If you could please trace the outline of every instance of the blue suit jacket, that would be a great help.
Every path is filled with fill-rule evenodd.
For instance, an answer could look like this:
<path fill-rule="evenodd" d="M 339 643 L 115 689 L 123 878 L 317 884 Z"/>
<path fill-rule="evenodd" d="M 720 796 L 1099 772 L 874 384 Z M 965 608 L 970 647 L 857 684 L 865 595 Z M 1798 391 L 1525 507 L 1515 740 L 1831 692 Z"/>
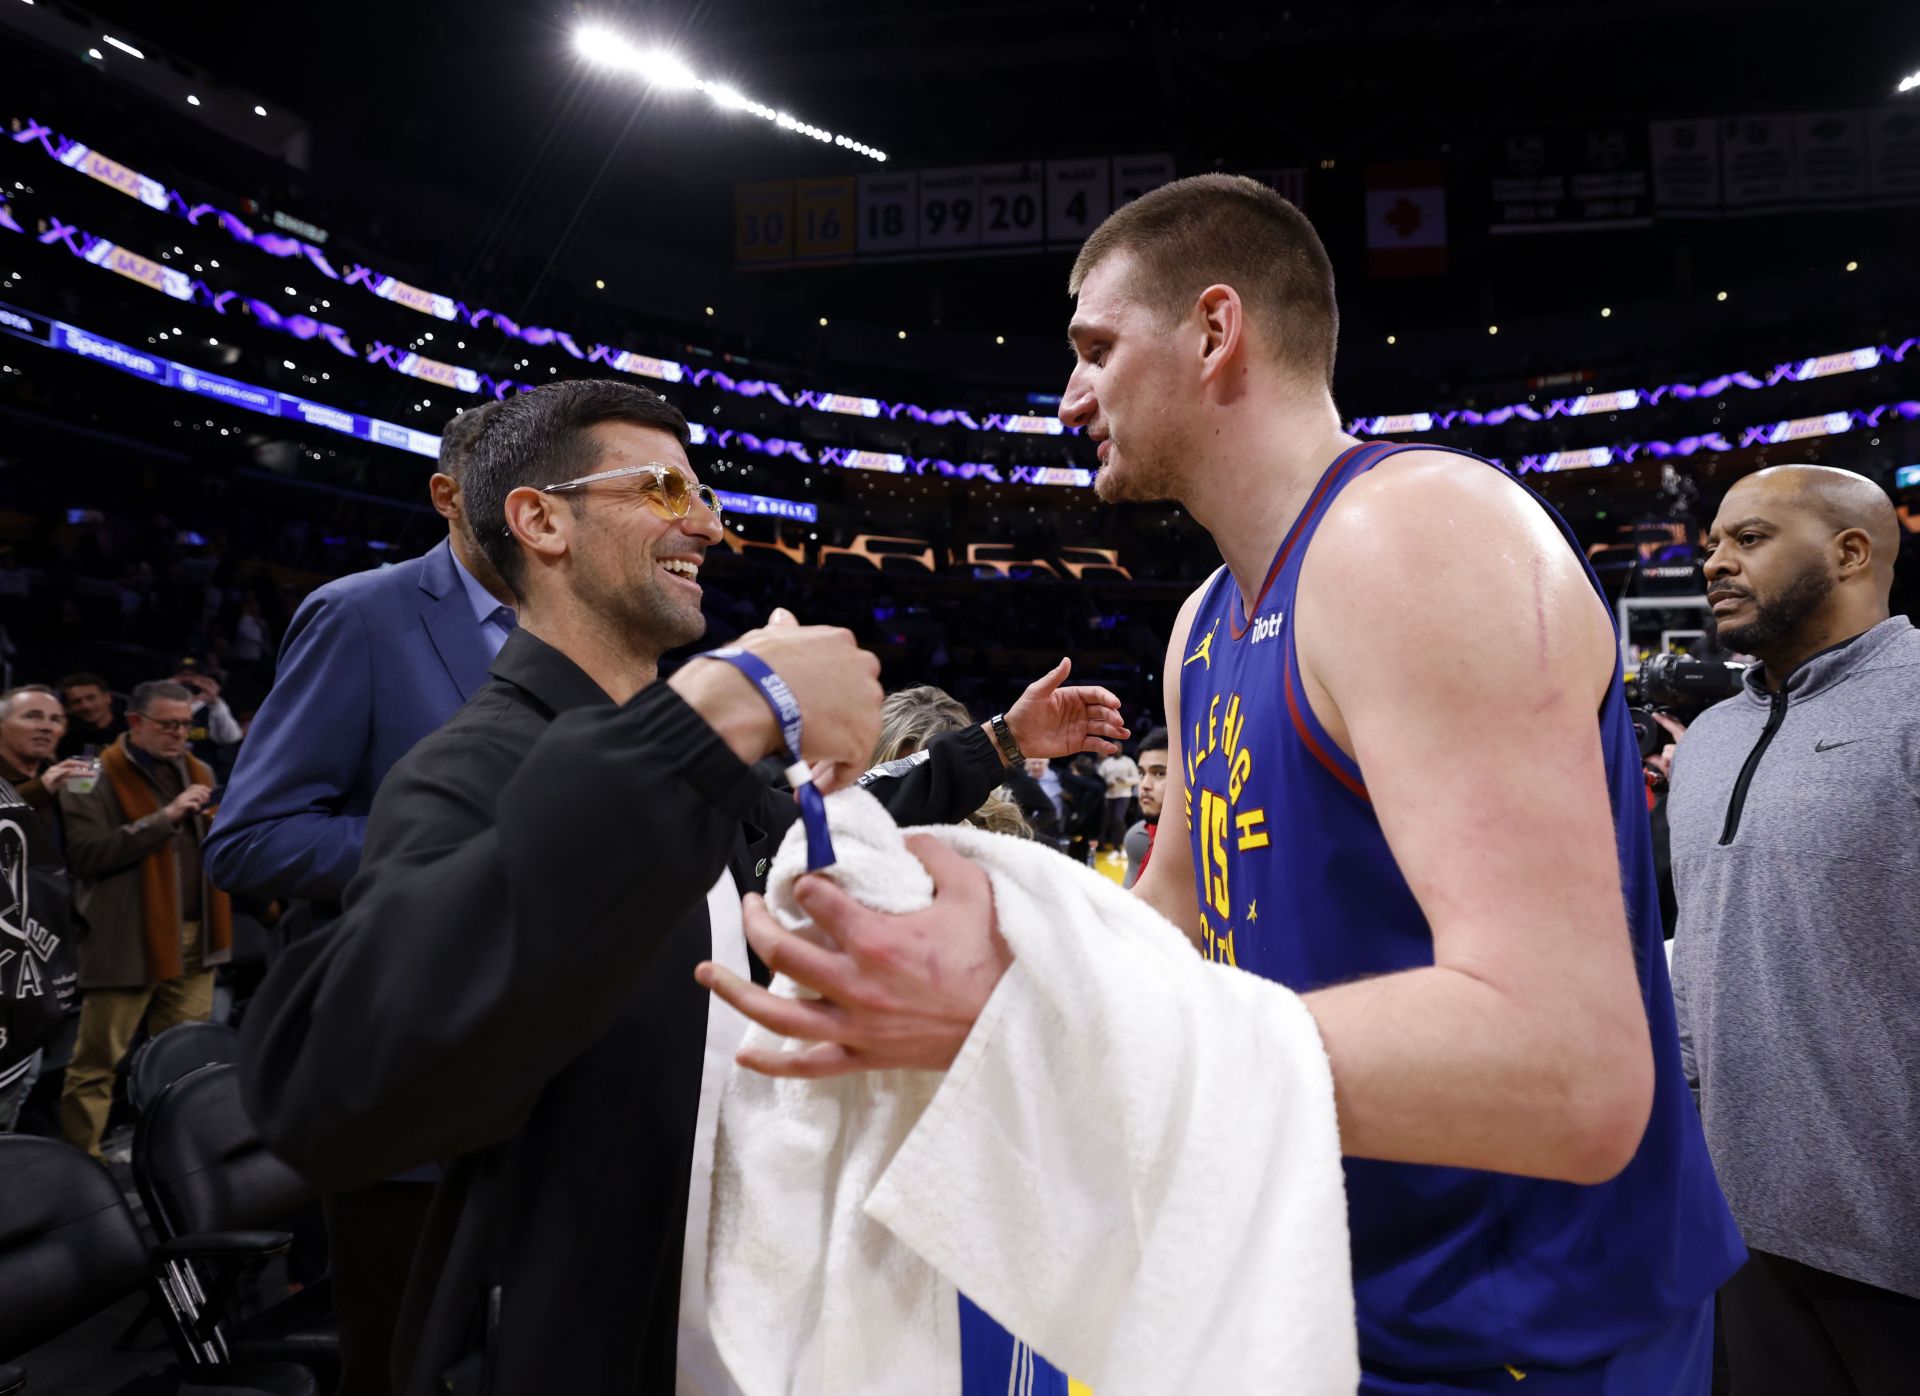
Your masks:
<path fill-rule="evenodd" d="M 487 680 L 491 656 L 461 583 L 449 544 L 444 540 L 422 557 L 332 581 L 310 594 L 298 609 L 283 641 L 274 686 L 255 716 L 203 852 L 213 883 L 231 893 L 338 904 L 360 863 L 366 819 L 376 790 L 390 768 L 419 740 L 437 729 Z"/>

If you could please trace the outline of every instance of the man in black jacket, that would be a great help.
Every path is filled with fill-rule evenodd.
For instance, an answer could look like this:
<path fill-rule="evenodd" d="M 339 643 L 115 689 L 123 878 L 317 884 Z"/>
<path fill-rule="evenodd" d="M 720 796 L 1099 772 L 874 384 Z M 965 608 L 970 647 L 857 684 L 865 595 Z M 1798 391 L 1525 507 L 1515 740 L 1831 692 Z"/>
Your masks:
<path fill-rule="evenodd" d="M 703 1332 L 704 1212 L 715 1100 L 739 1027 L 714 1014 L 691 975 L 702 959 L 730 957 L 747 973 L 738 896 L 763 887 L 767 861 L 796 814 L 792 795 L 756 778 L 752 765 L 783 750 L 782 733 L 754 684 L 727 663 L 700 659 L 656 683 L 657 657 L 700 636 L 698 566 L 721 535 L 710 497 L 687 465 L 685 419 L 656 395 L 624 384 L 575 381 L 506 401 L 474 445 L 467 502 L 491 561 L 520 598 L 519 627 L 492 665 L 494 681 L 396 765 L 373 802 L 362 864 L 337 923 L 288 950 L 252 1003 L 243 1076 L 248 1106 L 271 1147 L 325 1187 L 354 1188 L 432 1160 L 446 1165 L 412 1276 L 395 1351 L 395 1388 L 412 1396 L 448 1391 L 622 1393 L 729 1390 Z M 783 678 L 803 716 L 802 755 L 829 789 L 858 777 L 879 727 L 878 663 L 844 631 L 783 620 L 736 642 Z M 985 797 L 954 763 L 929 761 L 879 794 L 903 823 L 958 819 Z M 1089 705 L 1085 742 L 1106 731 L 1108 714 Z M 932 808 L 930 778 L 937 768 L 948 809 Z"/>

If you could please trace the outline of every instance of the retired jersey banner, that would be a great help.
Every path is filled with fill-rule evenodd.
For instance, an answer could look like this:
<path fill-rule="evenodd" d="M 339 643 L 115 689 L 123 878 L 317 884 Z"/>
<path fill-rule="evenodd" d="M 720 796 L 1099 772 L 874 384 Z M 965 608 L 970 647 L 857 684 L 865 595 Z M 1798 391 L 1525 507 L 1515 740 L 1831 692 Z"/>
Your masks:
<path fill-rule="evenodd" d="M 1907 206 L 1920 203 L 1920 111 L 1894 107 L 1818 112 L 1758 114 L 1655 122 L 1649 126 L 1655 197 L 1661 217 L 1748 216 L 1807 211 Z"/>
<path fill-rule="evenodd" d="M 1370 274 L 1378 277 L 1444 274 L 1447 269 L 1447 240 L 1444 162 L 1377 163 L 1368 167 L 1366 198 L 1367 241 Z"/>

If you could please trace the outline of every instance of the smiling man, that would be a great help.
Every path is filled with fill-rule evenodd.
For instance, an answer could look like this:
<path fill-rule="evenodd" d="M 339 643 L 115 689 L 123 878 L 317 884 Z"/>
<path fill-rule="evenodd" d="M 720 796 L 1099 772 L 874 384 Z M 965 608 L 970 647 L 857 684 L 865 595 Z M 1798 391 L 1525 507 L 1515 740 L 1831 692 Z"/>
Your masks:
<path fill-rule="evenodd" d="M 361 865 L 338 921 L 284 953 L 246 1017 L 245 1097 L 271 1148 L 326 1187 L 353 1189 L 431 1161 L 445 1165 L 411 1277 L 392 1373 L 402 1392 L 731 1392 L 705 1332 L 705 1203 L 719 1081 L 742 1028 L 694 985 L 693 966 L 711 956 L 748 973 L 739 895 L 757 887 L 795 811 L 793 795 L 758 778 L 754 764 L 785 749 L 782 730 L 756 682 L 728 661 L 699 658 L 658 682 L 659 656 L 703 635 L 701 565 L 722 537 L 716 498 L 689 465 L 685 418 L 656 393 L 617 382 L 556 383 L 503 402 L 474 441 L 463 493 L 485 556 L 516 597 L 518 625 L 492 664 L 493 681 L 396 764 L 372 803 Z M 830 789 L 863 771 L 879 728 L 878 662 L 843 629 L 802 626 L 782 614 L 734 643 L 781 679 L 799 709 L 799 754 Z M 927 762 L 880 794 L 897 817 L 947 822 L 973 811 L 985 789 L 929 795 Z M 1073 749 L 1118 716 L 1103 704 L 1083 704 Z M 1056 688 L 1048 712 L 1080 698 Z"/>
<path fill-rule="evenodd" d="M 771 709 L 746 677 L 725 663 L 697 662 L 656 683 L 658 657 L 702 635 L 700 563 L 722 536 L 713 494 L 693 477 L 683 415 L 659 396 L 639 387 L 586 380 L 553 385 L 503 402 L 474 441 L 464 483 L 466 507 L 487 560 L 516 597 L 518 625 L 492 663 L 493 681 L 395 765 L 373 800 L 360 866 L 338 921 L 284 953 L 246 1017 L 245 1098 L 272 1148 L 326 1187 L 351 1190 L 432 1161 L 445 1165 L 415 1261 L 392 1362 L 397 1392 L 672 1390 L 680 1327 L 681 1258 L 703 1101 L 708 1007 L 689 975 L 710 954 L 744 963 L 738 897 L 793 816 L 792 798 L 769 790 L 751 768 L 782 745 Z M 858 774 L 878 726 L 877 663 L 842 630 L 784 624 L 737 641 L 785 680 L 804 716 L 805 758 Z"/>
<path fill-rule="evenodd" d="M 1673 976 L 1689 1075 L 1697 1088 L 1714 1166 L 1752 1254 L 1723 1292 L 1722 1311 L 1733 1385 L 1744 1395 L 1909 1391 L 1920 1362 L 1920 1080 L 1920 847 L 1914 809 L 1920 794 L 1920 631 L 1888 609 L 1900 532 L 1893 504 L 1881 487 L 1845 470 L 1797 464 L 1756 472 L 1729 489 L 1709 534 L 1705 579 L 1721 642 L 1762 661 L 1747 672 L 1745 692 L 1703 713 L 1677 747 L 1668 806 L 1678 916 Z"/>

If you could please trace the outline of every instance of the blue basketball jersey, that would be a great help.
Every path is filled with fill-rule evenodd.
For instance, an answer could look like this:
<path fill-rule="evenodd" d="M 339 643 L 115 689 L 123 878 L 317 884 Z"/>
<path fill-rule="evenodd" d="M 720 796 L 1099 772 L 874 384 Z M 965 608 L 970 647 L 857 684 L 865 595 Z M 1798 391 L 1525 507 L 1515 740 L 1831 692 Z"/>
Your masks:
<path fill-rule="evenodd" d="M 1348 1159 L 1345 1167 L 1362 1364 L 1386 1374 L 1583 1365 L 1621 1350 L 1695 1309 L 1740 1264 L 1745 1252 L 1714 1176 L 1683 1074 L 1665 959 L 1641 763 L 1618 671 L 1599 714 L 1623 886 L 1658 1075 L 1652 1115 L 1635 1159 L 1616 1179 L 1589 1187 L 1472 1170 Z M 1433 964 L 1432 933 L 1374 817 L 1363 770 L 1327 735 L 1305 699 L 1291 622 L 1301 564 L 1321 520 L 1346 484 L 1400 450 L 1437 448 L 1375 443 L 1348 449 L 1329 466 L 1277 554 L 1250 610 L 1224 567 L 1206 588 L 1180 663 L 1183 778 L 1205 946 L 1213 957 L 1303 992 L 1355 979 Z M 1565 522 L 1541 500 L 1577 554 L 1580 550 Z"/>

